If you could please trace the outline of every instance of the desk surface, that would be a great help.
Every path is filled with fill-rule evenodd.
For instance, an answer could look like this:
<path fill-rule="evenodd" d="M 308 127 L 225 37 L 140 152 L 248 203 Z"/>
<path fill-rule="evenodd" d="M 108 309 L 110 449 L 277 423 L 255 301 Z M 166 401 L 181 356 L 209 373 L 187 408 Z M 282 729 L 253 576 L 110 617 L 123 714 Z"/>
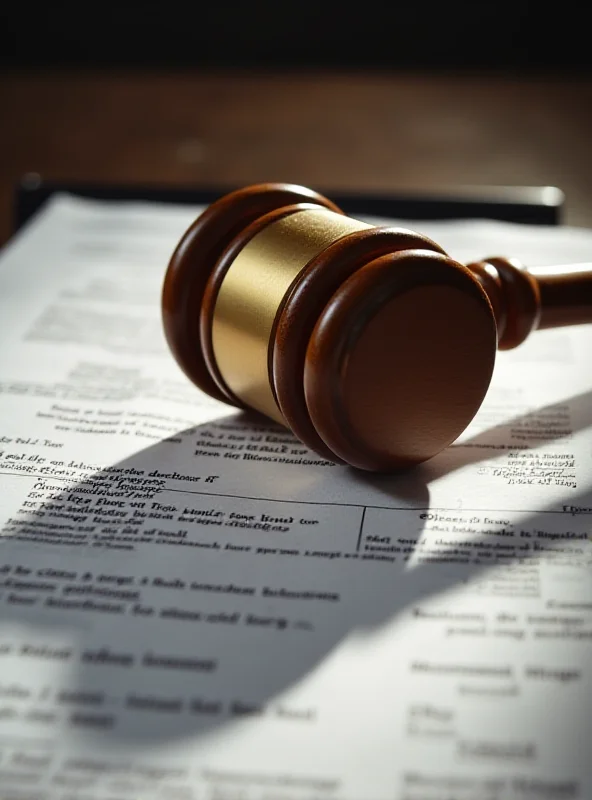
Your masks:
<path fill-rule="evenodd" d="M 275 74 L 226 72 L 137 72 L 6 74 L 0 77 L 0 243 L 10 235 L 12 188 L 25 172 L 36 171 L 53 180 L 131 183 L 162 183 L 170 186 L 215 185 L 232 188 L 261 180 L 287 180 L 319 187 L 367 191 L 422 191 L 466 185 L 557 185 L 566 195 L 565 223 L 592 225 L 592 168 L 590 158 L 590 135 L 592 131 L 592 80 L 482 76 L 449 76 L 366 73 Z"/>

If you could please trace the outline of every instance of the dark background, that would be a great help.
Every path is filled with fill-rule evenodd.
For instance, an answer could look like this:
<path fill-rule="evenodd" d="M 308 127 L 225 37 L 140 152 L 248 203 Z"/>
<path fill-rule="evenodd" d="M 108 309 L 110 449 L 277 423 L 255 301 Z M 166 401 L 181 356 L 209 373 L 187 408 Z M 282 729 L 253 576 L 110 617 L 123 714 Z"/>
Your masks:
<path fill-rule="evenodd" d="M 205 186 L 228 190 L 267 180 L 296 182 L 324 191 L 392 194 L 472 191 L 487 194 L 492 187 L 558 186 L 565 194 L 565 223 L 592 227 L 592 52 L 587 4 L 569 0 L 552 5 L 526 0 L 373 3 L 365 2 L 201 2 L 197 0 L 126 3 L 0 2 L 0 246 L 14 232 L 15 190 L 24 174 L 36 173 L 49 182 L 130 187 L 150 185 L 194 190 Z"/>
<path fill-rule="evenodd" d="M 592 63 L 586 3 L 509 1 L 401 2 L 384 3 L 350 2 L 201 2 L 194 0 L 163 2 L 155 3 L 6 3 L 0 12 L 1 56 L 4 66 L 23 68 L 39 66 L 144 67 L 217 67 L 338 68 L 453 69 L 589 71 Z"/>

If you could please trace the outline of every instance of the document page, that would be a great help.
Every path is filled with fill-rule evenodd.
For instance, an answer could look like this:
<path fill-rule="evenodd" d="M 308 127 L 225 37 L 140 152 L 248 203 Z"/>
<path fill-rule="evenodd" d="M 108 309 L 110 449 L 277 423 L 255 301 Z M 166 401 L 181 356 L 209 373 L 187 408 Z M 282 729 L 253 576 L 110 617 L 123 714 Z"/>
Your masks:
<path fill-rule="evenodd" d="M 0 264 L 0 800 L 584 800 L 592 794 L 592 325 L 540 331 L 514 351 L 499 353 L 490 391 L 473 423 L 457 442 L 431 461 L 403 473 L 376 475 L 329 463 L 300 444 L 287 429 L 212 400 L 187 381 L 166 347 L 160 320 L 160 293 L 168 258 L 198 209 L 81 200 L 65 195 L 54 198 L 1 253 Z M 579 263 L 592 260 L 592 232 L 484 222 L 397 223 L 425 232 L 461 262 L 505 253 L 533 265 Z"/>

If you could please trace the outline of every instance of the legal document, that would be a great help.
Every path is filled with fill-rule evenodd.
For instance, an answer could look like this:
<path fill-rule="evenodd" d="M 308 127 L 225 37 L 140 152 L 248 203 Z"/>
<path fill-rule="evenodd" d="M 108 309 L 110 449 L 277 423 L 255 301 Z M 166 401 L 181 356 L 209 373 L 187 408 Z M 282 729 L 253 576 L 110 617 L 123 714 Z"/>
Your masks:
<path fill-rule="evenodd" d="M 209 399 L 185 379 L 166 347 L 160 320 L 160 291 L 170 253 L 198 210 L 145 204 L 97 202 L 56 196 L 4 250 L 0 263 L 0 800 L 577 800 L 592 796 L 592 326 L 539 331 L 517 350 L 499 353 L 490 390 L 472 425 L 446 452 L 410 471 L 378 476 L 329 463 L 300 444 L 285 428 Z M 532 265 L 580 263 L 592 259 L 592 231 L 485 222 L 398 223 L 427 233 L 461 262 L 505 253 Z"/>

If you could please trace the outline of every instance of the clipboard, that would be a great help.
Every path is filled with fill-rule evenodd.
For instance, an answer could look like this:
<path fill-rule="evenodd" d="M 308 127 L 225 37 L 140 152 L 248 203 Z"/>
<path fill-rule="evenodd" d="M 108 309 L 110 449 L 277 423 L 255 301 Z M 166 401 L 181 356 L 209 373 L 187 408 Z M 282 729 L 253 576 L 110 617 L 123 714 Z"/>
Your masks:
<path fill-rule="evenodd" d="M 420 220 L 475 219 L 489 219 L 506 222 L 540 225 L 558 225 L 562 223 L 565 201 L 564 193 L 555 186 L 526 187 L 522 186 L 452 187 L 427 193 L 403 192 L 376 192 L 348 191 L 314 186 L 316 190 L 328 197 L 349 215 L 384 217 Z M 15 232 L 27 222 L 54 193 L 64 192 L 91 199 L 110 201 L 146 201 L 184 205 L 208 205 L 227 192 L 239 187 L 205 186 L 179 187 L 150 184 L 123 184 L 50 181 L 35 173 L 23 175 L 15 189 L 13 207 L 13 231 Z"/>

